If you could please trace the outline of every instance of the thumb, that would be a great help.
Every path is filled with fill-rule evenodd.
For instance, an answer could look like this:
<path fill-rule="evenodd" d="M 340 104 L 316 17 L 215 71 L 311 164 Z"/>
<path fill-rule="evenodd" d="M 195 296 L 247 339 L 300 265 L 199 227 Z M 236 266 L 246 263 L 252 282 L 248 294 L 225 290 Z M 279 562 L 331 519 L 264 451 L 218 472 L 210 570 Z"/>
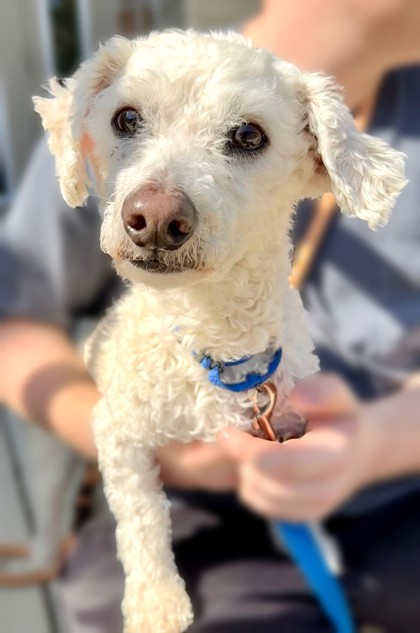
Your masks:
<path fill-rule="evenodd" d="M 360 407 L 359 401 L 350 388 L 338 375 L 326 373 L 319 373 L 303 380 L 297 384 L 290 394 L 289 399 L 292 406 L 304 417 L 308 419 L 315 418 L 344 417 L 356 413 Z"/>

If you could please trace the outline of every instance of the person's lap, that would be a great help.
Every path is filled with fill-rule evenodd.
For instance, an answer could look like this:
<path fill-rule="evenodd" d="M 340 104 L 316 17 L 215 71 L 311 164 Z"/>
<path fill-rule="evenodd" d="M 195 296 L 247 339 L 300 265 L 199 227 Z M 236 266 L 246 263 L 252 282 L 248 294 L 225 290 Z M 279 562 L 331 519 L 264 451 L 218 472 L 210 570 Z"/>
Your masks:
<path fill-rule="evenodd" d="M 212 505 L 210 497 L 210 509 L 187 506 L 176 509 L 173 513 L 174 533 L 174 549 L 179 570 L 187 585 L 187 590 L 193 601 L 195 620 L 188 632 L 195 633 L 279 633 L 298 633 L 309 630 L 314 633 L 329 633 L 329 628 L 296 568 L 283 556 L 276 551 L 271 542 L 267 524 L 234 504 L 231 508 L 227 503 L 220 506 Z M 191 526 L 192 535 L 186 531 L 186 525 Z M 184 536 L 178 537 L 179 531 L 184 532 Z"/>
<path fill-rule="evenodd" d="M 377 626 L 379 631 L 390 633 L 419 633 L 420 626 L 420 493 L 416 492 L 362 517 L 330 520 L 329 527 L 338 537 L 344 557 L 345 566 L 347 570 L 344 580 L 345 587 L 354 611 L 362 621 Z"/>
<path fill-rule="evenodd" d="M 266 523 L 235 505 L 212 503 L 206 507 L 176 504 L 173 512 L 174 546 L 177 563 L 194 604 L 195 620 L 189 633 L 315 633 L 331 633 L 331 629 L 297 569 L 273 544 Z M 418 633 L 420 629 L 420 568 L 420 549 L 418 543 L 420 531 L 420 495 L 413 495 L 363 517 L 334 519 L 328 523 L 343 548 L 347 572 L 343 581 L 358 623 L 371 626 L 384 633 Z M 106 528 L 111 537 L 100 540 L 107 551 L 102 553 L 88 544 L 82 533 L 79 556 L 70 562 L 62 583 L 66 607 L 73 615 L 72 633 L 120 633 L 118 613 L 111 615 L 109 611 L 118 611 L 122 590 L 121 569 L 113 554 L 113 527 L 111 522 Z M 83 587 L 83 617 L 77 617 L 79 591 L 76 586 Z M 96 575 L 92 572 L 100 555 L 107 560 L 106 571 L 101 564 Z M 106 617 L 101 616 L 101 607 L 98 601 L 102 594 Z M 89 595 L 92 595 L 92 613 L 89 614 Z M 91 530 L 88 534 L 90 542 L 94 543 Z M 84 584 L 89 577 L 89 592 Z M 111 599 L 109 592 L 114 593 L 115 599 Z M 96 629 L 95 620 L 101 623 Z"/>
<path fill-rule="evenodd" d="M 264 633 L 297 633 L 301 630 L 310 630 L 314 633 L 329 633 L 329 629 L 298 572 L 291 563 L 272 548 L 267 523 L 236 507 L 223 506 L 219 511 L 184 507 L 174 511 L 174 546 L 176 559 L 181 575 L 185 580 L 194 605 L 195 621 L 190 629 L 191 633 L 254 633 L 259 630 Z M 177 536 L 180 530 L 185 533 L 183 537 Z M 192 534 L 188 534 L 187 526 L 191 527 Z"/>
<path fill-rule="evenodd" d="M 178 564 L 194 602 L 196 619 L 190 633 L 249 633 L 256 631 L 263 633 L 331 632 L 331 625 L 327 622 L 297 569 L 274 545 L 264 522 L 245 512 L 228 512 L 224 511 L 219 517 L 219 522 L 196 531 L 194 536 L 174 543 Z M 368 629 L 390 633 L 419 633 L 420 626 L 420 494 L 416 493 L 371 513 L 356 517 L 336 518 L 327 524 L 342 548 L 346 571 L 343 583 L 360 630 Z M 184 509 L 184 519 L 188 511 Z"/>

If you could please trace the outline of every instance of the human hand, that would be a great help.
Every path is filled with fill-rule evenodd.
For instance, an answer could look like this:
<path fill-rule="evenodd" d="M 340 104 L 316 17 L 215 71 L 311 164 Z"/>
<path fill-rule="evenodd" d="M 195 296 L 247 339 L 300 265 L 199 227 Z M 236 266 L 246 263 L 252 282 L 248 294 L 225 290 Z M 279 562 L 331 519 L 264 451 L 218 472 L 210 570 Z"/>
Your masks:
<path fill-rule="evenodd" d="M 157 450 L 157 457 L 161 467 L 161 476 L 164 483 L 169 486 L 185 489 L 199 489 L 214 492 L 227 492 L 235 489 L 237 484 L 237 462 L 226 451 L 223 443 L 218 442 L 212 443 L 205 443 L 197 441 L 190 444 L 183 444 L 174 442 Z"/>
<path fill-rule="evenodd" d="M 319 374 L 299 383 L 290 395 L 291 405 L 308 420 L 307 434 L 299 439 L 293 439 L 281 444 L 273 443 L 253 437 L 231 427 L 219 435 L 226 451 L 238 464 L 238 494 L 245 504 L 262 515 L 292 521 L 310 521 L 320 519 L 328 515 L 362 487 L 376 479 L 377 461 L 381 459 L 378 449 L 382 444 L 378 437 L 381 427 L 374 416 L 370 415 L 371 408 L 362 404 L 339 377 L 331 374 Z"/>

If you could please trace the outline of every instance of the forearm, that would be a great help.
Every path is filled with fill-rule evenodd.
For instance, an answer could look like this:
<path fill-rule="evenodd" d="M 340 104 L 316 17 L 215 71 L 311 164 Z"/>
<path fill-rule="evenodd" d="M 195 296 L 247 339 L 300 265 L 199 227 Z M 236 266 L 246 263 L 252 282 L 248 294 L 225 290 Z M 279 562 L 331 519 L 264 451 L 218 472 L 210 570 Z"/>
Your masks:
<path fill-rule="evenodd" d="M 99 394 L 93 382 L 87 373 L 79 354 L 63 331 L 50 325 L 15 319 L 0 323 L 0 365 L 2 369 L 2 379 L 0 383 L 0 401 L 20 415 L 50 430 L 65 442 L 81 453 L 90 458 L 96 457 L 90 423 L 92 410 L 99 398 Z"/>
<path fill-rule="evenodd" d="M 375 454 L 376 458 L 372 462 L 371 478 L 372 482 L 401 477 L 412 474 L 420 474 L 420 385 L 414 385 L 391 396 L 378 400 L 367 406 L 368 419 L 366 423 L 372 423 L 377 429 L 376 433 L 377 443 Z"/>

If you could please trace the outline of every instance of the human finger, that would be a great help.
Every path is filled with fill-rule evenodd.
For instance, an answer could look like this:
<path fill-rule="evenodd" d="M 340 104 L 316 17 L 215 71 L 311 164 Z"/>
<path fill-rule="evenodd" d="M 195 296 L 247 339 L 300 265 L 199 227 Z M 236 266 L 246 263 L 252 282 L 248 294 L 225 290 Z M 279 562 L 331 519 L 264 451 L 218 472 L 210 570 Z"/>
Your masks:
<path fill-rule="evenodd" d="M 345 382 L 338 375 L 327 373 L 318 373 L 299 382 L 292 391 L 289 396 L 289 402 L 301 415 L 309 420 L 316 418 L 331 419 L 329 418 L 348 416 L 357 412 L 360 408 L 360 404 L 356 396 Z"/>
<path fill-rule="evenodd" d="M 324 517 L 328 514 L 344 500 L 345 494 L 339 478 L 325 478 L 321 480 L 289 483 L 281 483 L 270 480 L 254 472 L 246 473 L 247 465 L 240 471 L 240 484 L 238 490 L 238 495 L 242 502 L 256 512 L 266 517 L 292 521 L 313 521 Z"/>

